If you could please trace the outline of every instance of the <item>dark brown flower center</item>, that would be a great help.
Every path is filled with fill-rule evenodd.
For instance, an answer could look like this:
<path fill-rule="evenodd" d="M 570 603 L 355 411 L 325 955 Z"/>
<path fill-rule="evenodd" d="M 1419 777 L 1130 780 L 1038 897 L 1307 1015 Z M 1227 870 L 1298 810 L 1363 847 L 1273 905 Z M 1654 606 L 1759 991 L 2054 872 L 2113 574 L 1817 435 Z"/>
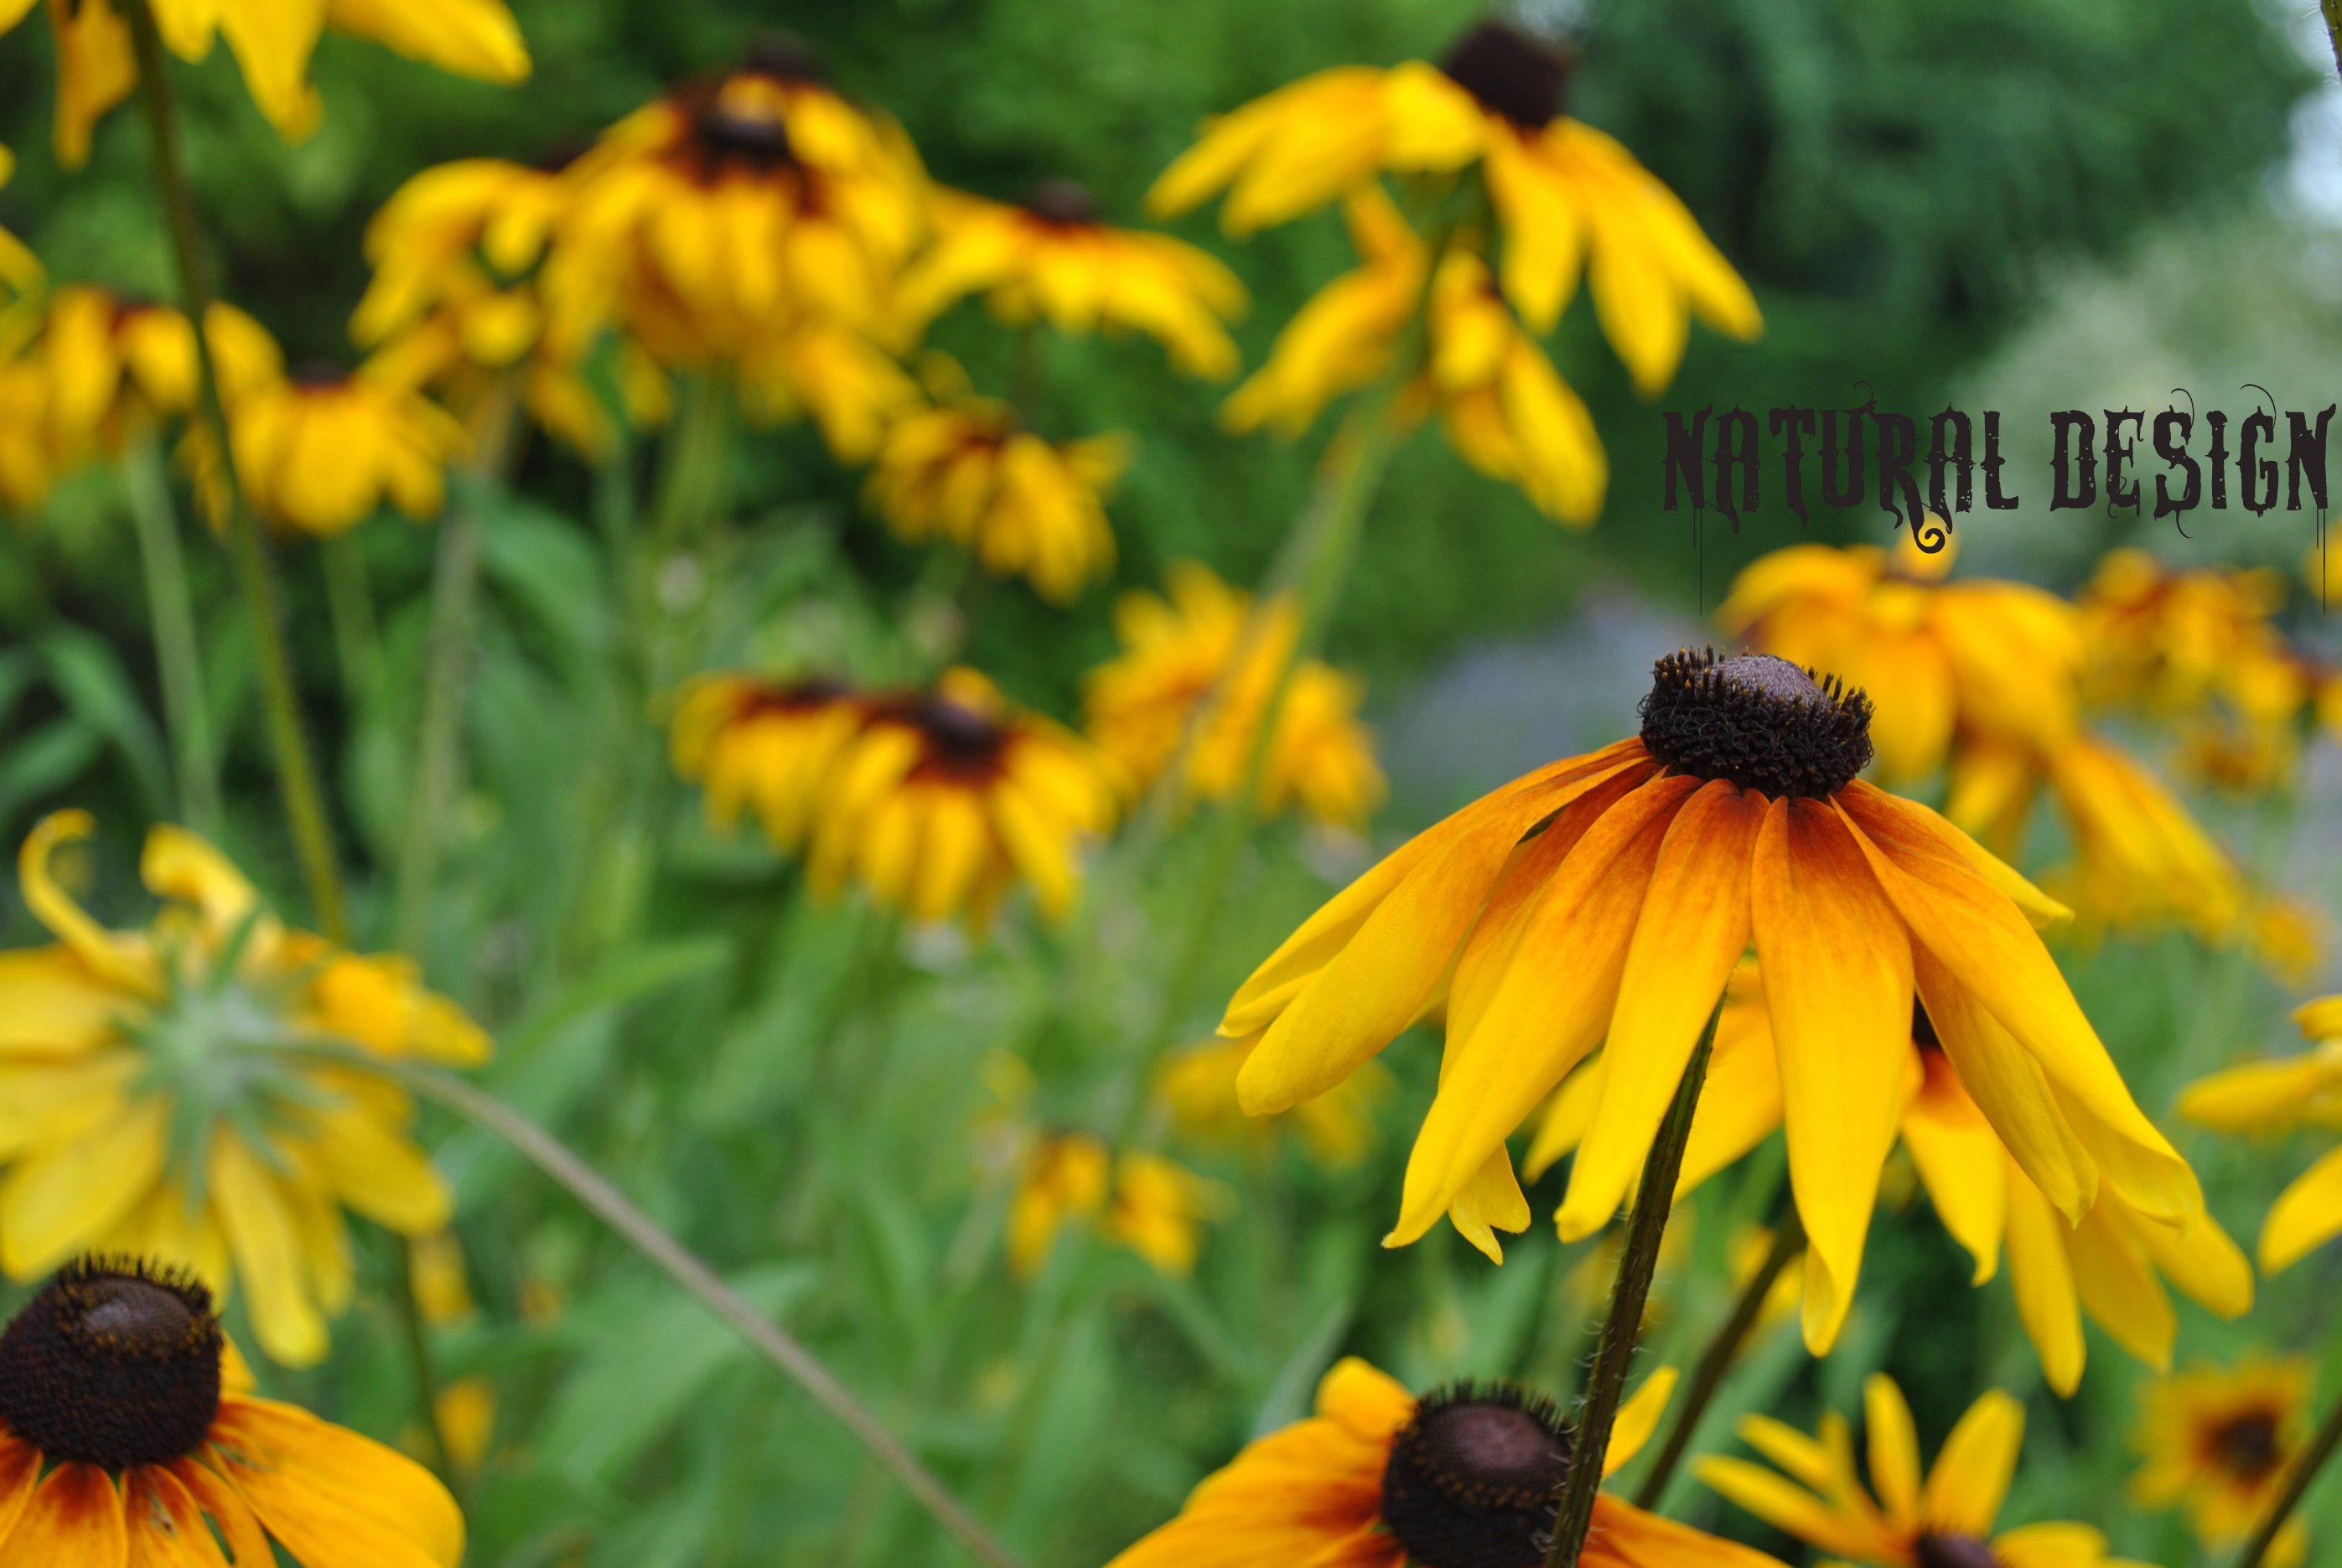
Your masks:
<path fill-rule="evenodd" d="M 1050 178 L 1035 185 L 1023 204 L 1028 212 L 1047 223 L 1066 226 L 1095 225 L 1103 215 L 1095 195 L 1086 186 L 1072 179 Z"/>
<path fill-rule="evenodd" d="M 808 713 L 829 706 L 846 698 L 849 689 L 845 683 L 830 677 L 816 677 L 783 684 L 757 684 L 745 687 L 738 700 L 738 715 L 745 720 L 763 715 Z"/>
<path fill-rule="evenodd" d="M 696 149 L 712 174 L 737 166 L 759 173 L 792 167 L 796 161 L 785 124 L 776 116 L 744 114 L 726 107 L 719 99 L 699 108 L 694 117 L 693 133 Z"/>
<path fill-rule="evenodd" d="M 2234 1473 L 2247 1480 L 2263 1480 L 2277 1468 L 2282 1459 L 2277 1416 L 2271 1412 L 2257 1412 L 2238 1417 L 2219 1428 L 2214 1443 L 2221 1463 Z"/>
<path fill-rule="evenodd" d="M 1417 1568 L 1537 1568 L 1548 1549 L 1573 1448 L 1573 1432 L 1549 1402 L 1508 1386 L 1480 1389 L 1466 1385 L 1426 1398 L 1395 1442 L 1384 1475 L 1380 1513 L 1385 1523 Z"/>
<path fill-rule="evenodd" d="M 1917 1568 L 1999 1568 L 1999 1560 L 1987 1542 L 1967 1535 L 1926 1533 L 1917 1538 L 1916 1552 Z"/>
<path fill-rule="evenodd" d="M 305 389 L 321 390 L 338 387 L 349 381 L 349 373 L 342 366 L 325 359 L 309 359 L 298 363 L 292 370 L 290 378 L 295 385 Z"/>
<path fill-rule="evenodd" d="M 82 1461 L 114 1469 L 165 1462 L 192 1453 L 203 1444 L 220 1403 L 223 1340 L 207 1290 L 189 1278 L 124 1260 L 85 1260 L 68 1267 L 0 1333 L 0 1422 L 54 1462 Z"/>
<path fill-rule="evenodd" d="M 1539 130 L 1566 112 L 1571 79 L 1580 59 L 1574 46 L 1537 35 L 1508 23 L 1486 22 L 1472 29 L 1451 50 L 1439 67 L 1491 112 L 1526 129 Z"/>
<path fill-rule="evenodd" d="M 1643 700 L 1641 738 L 1653 755 L 1677 771 L 1780 796 L 1826 798 L 1845 788 L 1872 758 L 1868 727 L 1872 708 L 1867 696 L 1769 654 L 1721 657 L 1713 650 L 1683 650 L 1656 662 L 1651 692 Z"/>

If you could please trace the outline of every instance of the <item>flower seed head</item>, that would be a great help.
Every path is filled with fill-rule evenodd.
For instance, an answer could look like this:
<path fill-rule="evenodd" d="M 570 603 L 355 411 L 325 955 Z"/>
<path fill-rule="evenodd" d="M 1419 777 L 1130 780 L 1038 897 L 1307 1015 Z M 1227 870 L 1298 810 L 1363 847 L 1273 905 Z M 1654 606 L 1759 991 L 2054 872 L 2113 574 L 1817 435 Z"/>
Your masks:
<path fill-rule="evenodd" d="M 219 1405 L 224 1341 L 207 1290 L 190 1277 L 130 1260 L 85 1259 L 70 1265 L 0 1333 L 0 1423 L 55 1462 L 83 1461 L 115 1470 L 184 1457 L 202 1446 Z"/>
<path fill-rule="evenodd" d="M 1916 1545 L 1917 1568 L 2000 1568 L 1999 1560 L 1987 1543 L 1972 1536 L 1928 1533 L 1920 1535 Z"/>
<path fill-rule="evenodd" d="M 1578 52 L 1572 46 L 1504 23 L 1486 21 L 1465 35 L 1440 64 L 1441 70 L 1489 111 L 1527 130 L 1540 130 L 1566 112 L 1571 79 L 1579 62 Z"/>
<path fill-rule="evenodd" d="M 1507 1385 L 1482 1388 L 1466 1384 L 1426 1397 L 1394 1444 L 1383 1481 L 1381 1516 L 1413 1563 L 1424 1568 L 1538 1568 L 1549 1545 L 1572 1453 L 1574 1433 L 1550 1401 Z"/>
<path fill-rule="evenodd" d="M 1829 797 L 1847 786 L 1873 756 L 1868 727 L 1873 707 L 1866 695 L 1768 654 L 1721 657 L 1712 649 L 1672 654 L 1656 664 L 1652 689 L 1643 701 L 1641 739 L 1656 758 L 1680 772 L 1780 796 Z"/>

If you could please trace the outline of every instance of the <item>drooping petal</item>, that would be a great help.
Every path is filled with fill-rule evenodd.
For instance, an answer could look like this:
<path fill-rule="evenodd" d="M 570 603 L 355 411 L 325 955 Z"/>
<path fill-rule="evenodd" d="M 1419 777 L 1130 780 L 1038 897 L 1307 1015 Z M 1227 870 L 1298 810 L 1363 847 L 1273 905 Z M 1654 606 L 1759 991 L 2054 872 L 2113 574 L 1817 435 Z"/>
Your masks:
<path fill-rule="evenodd" d="M 1974 1284 L 1987 1283 L 1997 1272 L 2007 1213 L 2006 1154 L 1996 1132 L 1965 1093 L 1948 1064 L 1931 1061 L 1923 1069 L 1928 1083 L 1905 1109 L 1901 1123 L 1902 1140 L 1941 1223 L 1975 1260 Z"/>
<path fill-rule="evenodd" d="M 2039 1064 L 1920 943 L 1912 948 L 1917 991 L 1960 1083 L 2010 1155 L 2070 1223 L 2077 1223 L 2097 1198 L 2097 1167 L 2065 1120 Z"/>
<path fill-rule="evenodd" d="M 1514 1174 L 1507 1152 L 1500 1144 L 1487 1158 L 1473 1177 L 1455 1194 L 1446 1211 L 1457 1232 L 1492 1262 L 1501 1265 L 1504 1253 L 1494 1233 L 1498 1229 L 1516 1233 L 1527 1230 L 1533 1215 Z M 1404 1244 L 1393 1236 L 1385 1238 L 1386 1246 Z"/>
<path fill-rule="evenodd" d="M 2160 1372 L 2167 1372 L 2178 1326 L 2176 1313 L 2142 1246 L 2113 1215 L 2121 1199 L 2107 1194 L 2070 1236 L 2068 1244 L 2078 1293 L 2087 1313 L 2129 1354 Z"/>
<path fill-rule="evenodd" d="M 2020 1320 L 2040 1360 L 2045 1378 L 2060 1395 L 2070 1395 L 2078 1384 L 2086 1359 L 2077 1288 L 2067 1246 L 2067 1224 L 2036 1187 L 2011 1165 L 2008 1183 L 2007 1269 Z"/>
<path fill-rule="evenodd" d="M 1895 912 L 1837 817 L 1819 802 L 1772 802 L 1756 841 L 1750 890 L 1752 919 L 1780 1071 L 1792 1183 L 1810 1243 L 1804 1326 L 1807 1345 L 1819 1354 L 1832 1343 L 1851 1305 L 1883 1163 L 1892 1147 L 1908 1066 L 1913 981 L 1911 949 Z"/>

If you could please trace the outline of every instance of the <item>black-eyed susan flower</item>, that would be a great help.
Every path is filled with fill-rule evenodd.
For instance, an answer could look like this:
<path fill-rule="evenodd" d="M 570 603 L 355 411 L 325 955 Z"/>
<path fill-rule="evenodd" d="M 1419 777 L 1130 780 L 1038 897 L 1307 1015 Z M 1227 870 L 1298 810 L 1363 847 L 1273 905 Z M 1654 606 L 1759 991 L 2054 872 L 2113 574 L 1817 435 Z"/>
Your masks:
<path fill-rule="evenodd" d="M 52 393 L 48 379 L 35 362 L 21 357 L 0 356 L 0 509 L 17 514 L 35 513 L 44 504 L 58 477 L 55 455 L 46 437 Z"/>
<path fill-rule="evenodd" d="M 1043 1134 L 1031 1140 L 1021 1163 L 1006 1220 L 1006 1250 L 1012 1271 L 1020 1278 L 1033 1278 L 1047 1260 L 1060 1233 L 1070 1224 L 1093 1221 L 1105 1206 L 1112 1180 L 1113 1158 L 1104 1141 L 1089 1134 Z"/>
<path fill-rule="evenodd" d="M 1518 487 L 1546 514 L 1570 524 L 1589 524 L 1598 514 L 1607 484 L 1606 459 L 1588 410 L 1516 318 L 1485 262 L 1467 249 L 1455 249 L 1441 260 L 1425 304 L 1428 315 L 1424 363 L 1412 375 L 1398 413 L 1405 419 L 1436 412 L 1452 446 L 1480 471 Z M 1380 188 L 1368 187 L 1345 198 L 1345 210 L 1363 265 L 1323 287 L 1280 333 L 1267 362 L 1233 393 L 1223 408 L 1224 424 L 1239 434 L 1266 425 L 1289 438 L 1306 429 L 1330 399 L 1367 385 L 1387 373 L 1423 290 L 1428 251 Z"/>
<path fill-rule="evenodd" d="M 67 453 L 93 446 L 117 451 L 131 432 L 194 409 L 199 382 L 195 335 L 185 314 L 170 307 L 125 300 L 93 286 L 69 286 L 55 291 L 46 305 L 38 350 L 52 383 L 55 440 Z"/>
<path fill-rule="evenodd" d="M 1165 595 L 1133 590 L 1117 602 L 1113 621 L 1124 652 L 1085 676 L 1086 729 L 1091 739 L 1142 785 L 1158 776 L 1187 744 L 1183 787 L 1200 799 L 1225 800 L 1242 785 L 1268 702 L 1298 634 L 1297 610 L 1287 597 L 1276 601 L 1258 627 L 1252 628 L 1253 602 L 1197 562 L 1178 562 L 1166 572 Z M 1364 691 L 1358 679 L 1313 658 L 1294 668 L 1264 761 L 1259 784 L 1259 805 L 1267 814 L 1293 805 L 1322 821 L 1360 830 L 1386 791 L 1370 735 L 1356 717 Z M 1211 704 L 1199 733 L 1186 741 L 1199 704 Z"/>
<path fill-rule="evenodd" d="M 664 363 L 698 367 L 729 365 L 745 351 L 812 317 L 884 335 L 898 275 L 925 231 L 927 190 L 915 151 L 894 123 L 852 104 L 826 85 L 802 53 L 774 48 L 739 70 L 677 89 L 623 119 L 565 171 L 570 200 L 561 239 L 543 277 L 557 331 L 581 337 L 613 317 Z"/>
<path fill-rule="evenodd" d="M 819 680 L 776 683 L 736 672 L 699 676 L 686 688 L 676 705 L 670 730 L 670 754 L 677 775 L 704 788 L 706 821 L 719 831 L 735 827 L 744 809 L 753 812 L 775 848 L 788 854 L 802 849 L 826 791 L 866 719 L 865 704 L 838 682 Z"/>
<path fill-rule="evenodd" d="M 1105 510 L 1104 498 L 1130 460 L 1129 442 L 1116 434 L 1057 444 L 1026 428 L 1009 404 L 961 393 L 896 419 L 883 436 L 866 487 L 867 503 L 906 541 L 950 540 L 966 550 L 992 575 L 1025 577 L 1043 597 L 1063 604 L 1114 566 L 1116 541 Z"/>
<path fill-rule="evenodd" d="M 1231 1198 L 1226 1190 L 1162 1154 L 1141 1150 L 1124 1153 L 1116 1163 L 1113 1198 L 1105 1216 L 1105 1232 L 1110 1240 L 1139 1254 L 1161 1273 L 1182 1277 L 1192 1272 L 1200 1250 L 1204 1223 L 1227 1210 Z"/>
<path fill-rule="evenodd" d="M 2287 1483 L 2291 1470 L 2309 1438 L 2307 1407 L 2313 1372 L 2307 1360 L 2249 1354 L 2232 1369 L 2207 1367 L 2169 1378 L 2145 1390 L 2136 1442 L 2144 1462 L 2131 1482 L 2134 1500 L 2144 1508 L 2186 1507 L 2199 1541 L 2213 1553 L 2235 1549 L 2257 1527 Z M 2281 1530 L 2264 1560 L 2274 1568 L 2294 1568 L 2307 1558 L 2307 1523 L 2297 1515 Z"/>
<path fill-rule="evenodd" d="M 978 294 L 996 316 L 1016 326 L 1042 321 L 1061 333 L 1135 330 L 1157 339 L 1182 372 L 1216 380 L 1234 373 L 1238 355 L 1224 324 L 1242 312 L 1246 292 L 1226 267 L 1203 251 L 1166 235 L 1122 229 L 1108 225 L 1090 192 L 1070 180 L 1043 181 L 1022 204 L 1003 204 L 954 192 L 936 194 L 934 242 L 902 279 L 897 331 L 913 339 L 951 303 Z"/>
<path fill-rule="evenodd" d="M 1934 812 L 1857 780 L 1870 755 L 1867 698 L 1773 657 L 1683 652 L 1658 661 L 1638 736 L 1527 774 L 1418 835 L 1326 904 L 1253 974 L 1229 1004 L 1221 1033 L 1261 1039 L 1238 1080 L 1248 1113 L 1282 1111 L 1336 1084 L 1414 1023 L 1445 1006 L 1446 1045 L 1438 1089 L 1415 1144 L 1392 1244 L 1412 1243 L 1448 1213 L 1466 1234 L 1528 1220 L 1505 1142 L 1596 1047 L 1605 1047 L 1599 1089 L 1558 1218 L 1565 1237 L 1590 1236 L 1619 1209 L 1731 974 L 1752 942 L 1765 968 L 1767 1009 L 1780 1061 L 1792 1184 L 1809 1233 L 1806 1328 L 1809 1343 L 1827 1346 L 1849 1306 L 1883 1162 L 1894 1142 L 1911 1061 L 1908 1027 L 1916 994 L 2002 1143 L 2069 1222 L 2078 1223 L 2106 1188 L 2152 1217 L 2185 1226 L 2203 1211 L 2196 1176 L 2139 1110 L 2027 916 L 2054 921 L 2063 911 Z"/>
<path fill-rule="evenodd" d="M 1391 1096 L 1396 1084 L 1380 1064 L 1369 1064 L 1334 1088 L 1276 1118 L 1247 1118 L 1236 1097 L 1236 1079 L 1250 1048 L 1245 1041 L 1215 1039 L 1196 1043 L 1168 1055 L 1155 1074 L 1155 1090 L 1178 1135 L 1206 1144 L 1244 1143 L 1258 1145 L 1272 1142 L 1280 1129 L 1288 1129 L 1318 1163 L 1333 1169 L 1359 1164 L 1375 1145 L 1376 1107 Z"/>
<path fill-rule="evenodd" d="M 1235 235 L 1282 222 L 1393 175 L 1446 174 L 1478 165 L 1498 221 L 1503 292 L 1536 333 L 1549 332 L 1586 274 L 1603 330 L 1646 393 L 1665 386 L 1681 359 L 1692 315 L 1739 339 L 1756 336 L 1762 320 L 1747 288 L 1676 196 L 1616 140 L 1564 113 L 1575 58 L 1514 26 L 1488 23 L 1468 34 L 1438 66 L 1414 60 L 1388 69 L 1343 66 L 1296 82 L 1209 123 L 1199 141 L 1160 176 L 1147 200 L 1158 215 L 1186 211 L 1226 188 L 1223 224 Z"/>
<path fill-rule="evenodd" d="M 429 1234 L 445 1224 L 452 1202 L 444 1183 L 407 1135 L 413 1107 L 395 1087 L 310 1054 L 319 1046 L 451 1063 L 484 1060 L 487 1039 L 451 1002 L 423 988 L 406 960 L 358 955 L 279 924 L 233 865 L 198 837 L 167 825 L 149 834 L 141 871 L 164 906 L 144 931 L 108 932 L 75 904 L 51 874 L 54 852 L 93 831 L 85 813 L 57 813 L 28 836 L 19 859 L 24 902 L 57 942 L 0 954 L 0 1265 L 21 1281 L 88 1250 L 131 1252 L 191 1270 L 216 1290 L 241 1287 L 261 1347 L 280 1363 L 306 1365 L 325 1353 L 328 1319 L 349 1303 L 353 1280 L 344 1208 L 405 1234 Z"/>
<path fill-rule="evenodd" d="M 1968 1091 L 1924 1006 L 1918 1006 L 1904 1029 L 1908 1063 L 1897 1127 L 1900 1143 L 1945 1229 L 1974 1260 L 1973 1283 L 1981 1286 L 2000 1273 L 2003 1257 L 2019 1315 L 2052 1387 L 2066 1396 L 2077 1390 L 2085 1363 L 2084 1314 L 2097 1322 L 2128 1353 L 2157 1371 L 2168 1371 L 2178 1325 L 2164 1281 L 2224 1318 L 2249 1311 L 2255 1293 L 2251 1268 L 2240 1250 L 2207 1213 L 2183 1227 L 2148 1220 L 2106 1183 L 2077 1227 L 2062 1218 L 2017 1164 Z M 1727 985 L 1707 1081 L 1686 1151 L 1678 1196 L 1746 1154 L 1783 1124 L 1785 1089 L 1761 974 L 1746 963 Z M 1531 1181 L 1581 1142 L 1600 1085 L 1599 1056 L 1578 1070 L 1553 1098 L 1524 1166 Z"/>
<path fill-rule="evenodd" d="M 378 1563 L 456 1568 L 464 1554 L 465 1522 L 446 1490 L 425 1469 L 395 1452 L 291 1405 L 255 1397 L 247 1373 L 226 1343 L 207 1291 L 190 1276 L 139 1260 L 98 1258 L 71 1263 L 0 1332 L 0 1561 L 94 1568 L 275 1563 L 280 1548 L 303 1568 L 366 1568 Z"/>
<path fill-rule="evenodd" d="M 446 465 L 468 445 L 463 424 L 423 393 L 412 378 L 413 365 L 380 355 L 352 372 L 323 365 L 284 375 L 261 360 L 244 365 L 224 353 L 219 361 L 237 484 L 254 512 L 280 527 L 321 536 L 343 534 L 390 504 L 416 521 L 435 516 L 444 504 Z M 221 499 L 206 433 L 199 429 L 190 435 L 199 489 L 211 497 L 215 514 Z"/>
<path fill-rule="evenodd" d="M 255 103 L 281 135 L 292 139 L 306 135 L 321 119 L 322 105 L 308 75 L 311 56 L 327 28 L 371 39 L 407 56 L 463 75 L 505 84 L 518 82 L 529 74 L 530 61 L 518 27 L 503 0 L 315 0 L 297 5 L 269 5 L 265 0 L 147 0 L 165 45 L 182 59 L 196 63 L 208 55 L 216 37 L 224 35 Z M 95 123 L 137 87 L 137 70 L 131 28 L 111 0 L 49 0 L 48 11 L 58 44 L 59 81 L 55 138 L 61 160 L 73 166 L 85 160 Z M 34 0 L 0 0 L 0 33 L 14 25 L 33 8 Z"/>
<path fill-rule="evenodd" d="M 2313 1048 L 2292 1057 L 2252 1063 L 2221 1072 L 2188 1086 L 2177 1103 L 2178 1114 L 2191 1122 L 2230 1134 L 2285 1133 L 2305 1125 L 2342 1129 L 2342 995 L 2307 1003 L 2294 1016 Z M 2260 1266 L 2273 1273 L 2288 1268 L 2342 1233 L 2342 1148 L 2325 1154 L 2283 1192 L 2266 1217 L 2257 1247 Z"/>
<path fill-rule="evenodd" d="M 2074 607 L 2032 585 L 1999 580 L 1950 580 L 1958 537 L 1929 518 L 1924 530 L 1943 547 L 1932 554 L 1919 547 L 1917 531 L 1901 533 L 1893 547 L 1795 545 L 1765 555 L 1738 574 L 1717 615 L 1720 625 L 1751 645 L 1800 664 L 1833 671 L 1870 694 L 1876 708 L 1872 730 L 1879 778 L 1889 784 L 1919 780 L 1942 768 L 1958 748 L 1983 739 L 2043 751 L 2062 744 L 2076 730 L 2085 644 Z"/>
<path fill-rule="evenodd" d="M 869 699 L 864 720 L 815 813 L 808 875 L 816 893 L 831 896 L 853 883 L 878 904 L 927 922 L 960 916 L 981 925 L 1016 883 L 1027 884 L 1045 918 L 1061 918 L 1072 908 L 1078 884 L 1077 851 L 1083 839 L 1106 833 L 1117 814 L 1121 784 L 1110 763 L 1070 731 L 1006 701 L 988 680 L 973 671 L 959 668 L 926 690 Z"/>
<path fill-rule="evenodd" d="M 1982 1395 L 1954 1426 L 1930 1470 L 1922 1473 L 1915 1423 L 1899 1388 L 1885 1374 L 1874 1374 L 1864 1386 L 1870 1487 L 1858 1475 L 1852 1433 L 1844 1419 L 1831 1412 L 1813 1437 L 1766 1415 L 1743 1417 L 1738 1432 L 1773 1467 L 1729 1457 L 1703 1457 L 1694 1469 L 1703 1482 L 1757 1518 L 1830 1555 L 1875 1568 L 2140 1568 L 2110 1557 L 2105 1535 L 2094 1527 L 2074 1523 L 2042 1523 L 1997 1532 L 1997 1524 L 2021 1450 L 2025 1416 L 2019 1402 L 1997 1389 Z"/>
<path fill-rule="evenodd" d="M 565 206 L 569 187 L 556 173 L 480 157 L 440 165 L 412 177 L 378 212 L 366 231 L 365 248 L 374 276 L 351 321 L 352 336 L 363 347 L 386 349 L 407 382 L 438 388 L 477 438 L 515 396 L 539 425 L 589 458 L 605 454 L 615 435 L 609 414 L 588 383 L 585 365 L 596 345 L 590 338 L 552 331 L 535 277 Z M 666 379 L 637 345 L 621 336 L 610 363 L 626 415 L 637 424 L 656 424 L 666 412 Z"/>
<path fill-rule="evenodd" d="M 1314 1415 L 1255 1441 L 1196 1488 L 1178 1516 L 1115 1558 L 1108 1568 L 1186 1568 L 1207 1562 L 1218 1568 L 1536 1568 L 1543 1563 L 1569 1470 L 1576 1459 L 1573 1425 L 1551 1401 L 1508 1384 L 1450 1386 L 1418 1400 L 1388 1375 L 1353 1357 L 1336 1364 L 1318 1385 Z M 1604 1492 L 1596 1495 L 1592 1527 L 1579 1562 L 1593 1568 L 1779 1568 L 1767 1555 L 1651 1514 Z M 1674 1378 L 1663 1370 L 1620 1409 L 1603 1464 L 1606 1475 L 1634 1457 L 1656 1425 Z"/>
<path fill-rule="evenodd" d="M 767 426 L 802 416 L 811 419 L 839 462 L 866 464 L 879 454 L 894 422 L 918 410 L 926 403 L 918 382 L 893 356 L 860 329 L 815 318 L 743 348 L 738 366 L 744 411 L 754 420 Z"/>

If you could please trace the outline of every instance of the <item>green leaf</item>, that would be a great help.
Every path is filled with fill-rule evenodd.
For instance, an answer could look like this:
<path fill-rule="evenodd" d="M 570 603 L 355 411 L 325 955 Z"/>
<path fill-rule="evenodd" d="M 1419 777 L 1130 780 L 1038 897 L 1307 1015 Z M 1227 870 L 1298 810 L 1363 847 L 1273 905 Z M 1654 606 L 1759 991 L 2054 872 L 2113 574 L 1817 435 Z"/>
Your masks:
<path fill-rule="evenodd" d="M 59 626 L 45 636 L 40 644 L 57 692 L 70 712 L 112 745 L 130 766 L 150 815 L 168 815 L 173 796 L 164 741 L 115 653 L 103 640 L 77 629 Z"/>

